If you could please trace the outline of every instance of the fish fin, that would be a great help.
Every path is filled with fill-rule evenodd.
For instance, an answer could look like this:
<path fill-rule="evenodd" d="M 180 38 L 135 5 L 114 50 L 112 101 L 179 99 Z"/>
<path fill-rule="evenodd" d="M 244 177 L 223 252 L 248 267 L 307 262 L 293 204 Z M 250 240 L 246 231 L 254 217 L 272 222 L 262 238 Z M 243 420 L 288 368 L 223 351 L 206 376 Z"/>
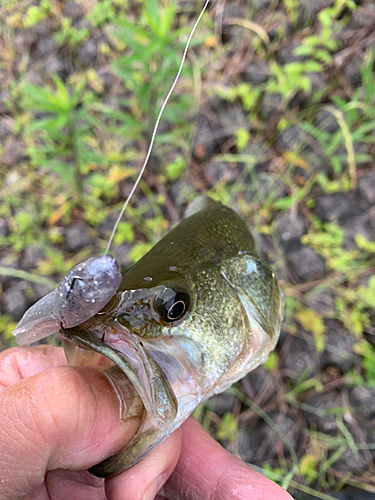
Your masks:
<path fill-rule="evenodd" d="M 202 195 L 195 198 L 187 207 L 184 214 L 185 219 L 197 213 L 207 209 L 212 209 L 216 208 L 221 205 L 220 203 L 215 201 L 207 196 Z"/>

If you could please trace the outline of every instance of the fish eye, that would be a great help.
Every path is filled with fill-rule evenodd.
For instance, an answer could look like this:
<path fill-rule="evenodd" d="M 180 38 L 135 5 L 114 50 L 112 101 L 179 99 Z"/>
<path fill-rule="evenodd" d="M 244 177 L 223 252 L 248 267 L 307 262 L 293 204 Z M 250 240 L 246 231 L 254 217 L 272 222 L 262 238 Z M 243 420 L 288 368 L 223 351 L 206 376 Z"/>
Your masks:
<path fill-rule="evenodd" d="M 180 319 L 184 316 L 188 309 L 190 304 L 190 299 L 189 294 L 183 291 L 176 291 L 166 287 L 162 293 L 155 298 L 154 306 L 156 310 L 163 322 L 167 323 L 171 323 Z"/>

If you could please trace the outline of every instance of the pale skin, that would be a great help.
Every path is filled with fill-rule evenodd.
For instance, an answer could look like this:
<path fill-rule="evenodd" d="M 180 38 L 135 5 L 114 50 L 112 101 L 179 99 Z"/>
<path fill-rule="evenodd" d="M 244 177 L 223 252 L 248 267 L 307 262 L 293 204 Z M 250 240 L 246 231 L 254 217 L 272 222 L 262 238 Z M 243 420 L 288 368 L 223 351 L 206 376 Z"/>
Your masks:
<path fill-rule="evenodd" d="M 291 500 L 291 496 L 278 486 L 229 453 L 211 438 L 192 417 L 138 464 L 118 476 L 105 480 L 94 477 L 86 469 L 101 461 L 124 446 L 136 432 L 136 424 L 131 421 L 121 421 L 118 398 L 107 378 L 98 369 L 68 366 L 62 349 L 50 346 L 40 346 L 31 348 L 12 348 L 0 353 L 0 500 L 26 499 L 31 500 L 159 500 L 167 499 L 188 500 Z"/>

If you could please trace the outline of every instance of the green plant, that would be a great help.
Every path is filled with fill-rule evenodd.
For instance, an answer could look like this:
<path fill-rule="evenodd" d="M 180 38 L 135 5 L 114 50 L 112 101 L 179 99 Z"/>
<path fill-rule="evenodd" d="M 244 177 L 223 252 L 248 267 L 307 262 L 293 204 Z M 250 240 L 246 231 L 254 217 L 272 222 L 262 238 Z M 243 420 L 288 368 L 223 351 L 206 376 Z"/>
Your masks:
<path fill-rule="evenodd" d="M 114 64 L 114 68 L 128 89 L 132 91 L 133 95 L 132 99 L 123 100 L 123 103 L 131 107 L 133 115 L 140 123 L 139 130 L 148 133 L 155 122 L 157 113 L 160 106 L 160 99 L 166 95 L 167 90 L 175 75 L 179 66 L 178 51 L 184 47 L 180 36 L 186 33 L 185 28 L 175 28 L 177 5 L 175 1 L 167 0 L 160 2 L 156 0 L 148 0 L 143 3 L 139 19 L 119 19 L 116 23 L 118 29 L 115 34 L 125 47 L 125 55 L 119 58 Z M 191 103 L 182 96 L 174 95 L 173 100 L 168 106 L 165 111 L 164 119 L 177 125 L 182 124 Z M 168 134 L 159 134 L 157 141 L 168 140 Z"/>

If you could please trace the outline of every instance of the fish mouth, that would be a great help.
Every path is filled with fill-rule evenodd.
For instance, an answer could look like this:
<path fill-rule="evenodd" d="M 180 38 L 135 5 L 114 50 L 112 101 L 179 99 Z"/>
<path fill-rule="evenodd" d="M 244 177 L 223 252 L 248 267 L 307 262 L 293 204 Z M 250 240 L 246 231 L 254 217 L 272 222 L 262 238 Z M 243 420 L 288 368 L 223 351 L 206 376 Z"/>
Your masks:
<path fill-rule="evenodd" d="M 195 341 L 182 335 L 162 335 L 152 339 L 144 339 L 126 327 L 116 322 L 109 321 L 93 324 L 87 329 L 76 328 L 67 330 L 68 340 L 79 347 L 98 353 L 112 361 L 128 378 L 141 398 L 148 415 L 148 420 L 151 425 L 160 429 L 168 427 L 174 422 L 179 421 L 192 412 L 196 406 L 210 395 L 202 384 L 203 359 L 200 347 Z"/>
<path fill-rule="evenodd" d="M 94 351 L 110 359 L 128 378 L 138 393 L 147 411 L 149 423 L 158 429 L 167 427 L 176 419 L 177 414 L 181 415 L 192 411 L 198 402 L 204 398 L 199 379 L 199 368 L 201 364 L 201 354 L 196 343 L 182 336 L 161 336 L 151 340 L 140 337 L 124 326 L 115 322 L 109 322 L 106 324 L 98 323 L 85 330 L 78 328 L 65 330 L 69 341 L 82 348 Z"/>

